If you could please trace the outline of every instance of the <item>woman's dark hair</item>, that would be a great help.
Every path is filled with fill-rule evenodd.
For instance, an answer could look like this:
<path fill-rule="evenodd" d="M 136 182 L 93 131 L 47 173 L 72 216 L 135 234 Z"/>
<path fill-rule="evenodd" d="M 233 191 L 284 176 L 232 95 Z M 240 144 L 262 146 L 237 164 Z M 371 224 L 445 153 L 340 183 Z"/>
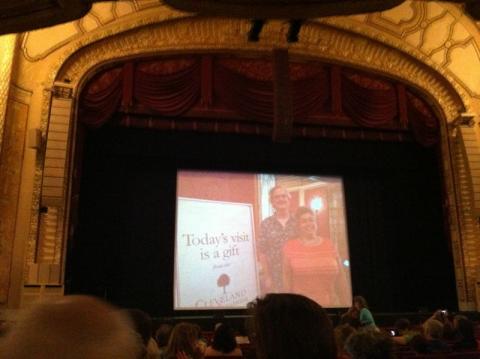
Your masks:
<path fill-rule="evenodd" d="M 233 330 L 227 325 L 222 323 L 215 330 L 212 344 L 212 348 L 223 353 L 229 353 L 233 351 L 237 346 Z"/>
<path fill-rule="evenodd" d="M 163 347 L 167 346 L 173 327 L 170 324 L 166 323 L 162 323 L 158 328 L 156 332 L 155 337 L 157 343 L 159 347 Z"/>
<path fill-rule="evenodd" d="M 134 328 L 135 330 L 141 338 L 144 345 L 146 346 L 151 337 L 152 331 L 152 322 L 151 318 L 148 314 L 143 311 L 139 309 L 126 309 L 125 311 L 133 322 Z"/>
<path fill-rule="evenodd" d="M 368 308 L 368 306 L 367 302 L 365 298 L 361 296 L 356 296 L 353 298 L 353 302 L 354 304 L 357 303 L 359 304 L 361 309 L 364 308 Z"/>
<path fill-rule="evenodd" d="M 310 214 L 314 215 L 315 214 L 313 210 L 307 207 L 302 206 L 298 208 L 295 213 L 295 218 L 297 221 L 297 223 L 300 218 L 300 217 L 307 213 Z"/>
<path fill-rule="evenodd" d="M 268 294 L 264 299 L 258 299 L 252 306 L 255 330 L 255 339 L 258 359 L 336 359 L 336 349 L 331 322 L 322 307 L 310 299 L 300 294 L 283 294 Z"/>

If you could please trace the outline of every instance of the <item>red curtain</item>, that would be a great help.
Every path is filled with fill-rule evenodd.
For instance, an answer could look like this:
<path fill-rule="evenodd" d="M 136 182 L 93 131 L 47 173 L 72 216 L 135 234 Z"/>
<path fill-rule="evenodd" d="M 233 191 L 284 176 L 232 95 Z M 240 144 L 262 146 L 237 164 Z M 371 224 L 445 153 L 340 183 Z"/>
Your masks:
<path fill-rule="evenodd" d="M 118 111 L 122 97 L 122 92 L 123 76 L 122 67 L 117 67 L 108 70 L 94 77 L 83 91 L 80 103 L 80 114 L 81 121 L 90 127 L 96 128 L 101 126 L 106 122 Z"/>
<path fill-rule="evenodd" d="M 362 75 L 344 71 L 341 84 L 342 92 L 342 106 L 343 110 L 354 122 L 363 127 L 378 128 L 384 128 L 390 125 L 394 124 L 394 118 L 398 116 L 397 103 L 397 97 L 395 89 L 393 85 L 389 83 Z"/>
<path fill-rule="evenodd" d="M 215 67 L 214 78 L 214 95 L 225 105 L 247 119 L 254 119 L 266 122 L 272 122 L 273 116 L 273 82 L 261 80 L 252 79 L 238 73 L 221 65 Z"/>
<path fill-rule="evenodd" d="M 173 118 L 181 116 L 193 109 L 208 109 L 213 116 L 211 122 L 215 131 L 225 130 L 240 133 L 239 123 L 251 123 L 254 133 L 264 133 L 265 127 L 272 126 L 273 120 L 274 97 L 272 61 L 263 59 L 246 59 L 205 55 L 203 60 L 208 60 L 211 66 L 202 66 L 202 56 L 187 56 L 145 61 L 130 62 L 105 70 L 91 79 L 80 96 L 80 120 L 92 128 L 100 127 L 120 111 L 125 115 L 149 115 L 148 127 L 199 130 L 210 127 L 208 120 L 187 124 L 188 120 L 157 124 L 165 116 Z M 421 145 L 430 146 L 438 140 L 438 121 L 428 105 L 416 95 L 408 90 L 399 95 L 396 84 L 392 81 L 342 68 L 340 80 L 331 79 L 331 68 L 322 64 L 300 63 L 291 63 L 289 67 L 293 108 L 294 123 L 302 123 L 314 132 L 323 125 L 324 118 L 330 124 L 335 124 L 341 113 L 332 113 L 333 102 L 340 100 L 343 113 L 343 121 L 350 121 L 350 126 L 391 131 L 404 131 L 408 127 Z"/>
<path fill-rule="evenodd" d="M 93 78 L 85 88 L 82 93 L 80 111 L 82 121 L 90 127 L 99 127 L 109 120 L 120 108 L 128 112 L 128 108 L 135 103 L 159 115 L 174 116 L 181 115 L 193 107 L 198 102 L 200 94 L 200 61 L 196 58 L 189 60 L 172 60 L 145 62 L 137 64 L 129 62 L 121 66 L 108 70 Z"/>
<path fill-rule="evenodd" d="M 293 113 L 294 120 L 297 119 L 303 119 L 317 113 L 325 112 L 324 108 L 325 108 L 330 98 L 330 87 L 329 74 L 324 68 L 313 76 L 292 81 Z"/>
<path fill-rule="evenodd" d="M 430 146 L 438 142 L 439 136 L 439 126 L 437 118 L 434 115 L 427 104 L 416 96 L 409 92 L 407 92 L 407 112 L 410 124 L 410 127 L 416 140 L 424 146 Z"/>
<path fill-rule="evenodd" d="M 197 58 L 192 60 L 164 61 L 155 61 L 138 64 L 135 69 L 134 78 L 133 95 L 135 102 L 161 115 L 174 116 L 179 116 L 191 109 L 199 100 L 200 96 L 200 60 Z"/>
<path fill-rule="evenodd" d="M 258 75 L 262 79 L 257 79 L 232 69 L 231 63 L 228 67 L 220 63 L 215 67 L 214 82 L 214 87 L 215 95 L 221 102 L 234 111 L 247 118 L 259 120 L 266 122 L 272 122 L 273 118 L 273 101 L 274 93 L 273 84 L 270 71 L 265 74 Z M 307 77 L 300 73 L 291 73 L 296 69 L 291 69 L 290 73 L 293 101 L 293 113 L 294 119 L 303 119 L 315 113 L 320 112 L 325 105 L 330 96 L 330 88 L 328 72 L 323 69 L 318 69 Z"/>

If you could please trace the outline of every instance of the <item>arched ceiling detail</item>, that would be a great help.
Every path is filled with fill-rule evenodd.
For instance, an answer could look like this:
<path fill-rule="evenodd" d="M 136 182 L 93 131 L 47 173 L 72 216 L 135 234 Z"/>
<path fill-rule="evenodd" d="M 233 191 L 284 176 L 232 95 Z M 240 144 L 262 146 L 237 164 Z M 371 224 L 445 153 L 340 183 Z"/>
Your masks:
<path fill-rule="evenodd" d="M 283 45 L 288 26 L 281 22 L 270 22 L 262 34 L 262 41 L 255 43 L 248 42 L 244 36 L 238 35 L 248 33 L 249 21 L 234 19 L 210 19 L 193 17 L 138 28 L 95 43 L 80 49 L 72 56 L 59 62 L 59 67 L 52 72 L 53 78 L 61 81 L 67 79 L 77 88 L 81 81 L 96 68 L 122 58 L 184 52 L 225 51 L 242 52 L 251 56 L 259 55 L 269 56 L 273 49 Z M 291 56 L 309 61 L 317 59 L 343 63 L 381 73 L 409 84 L 430 96 L 430 101 L 436 107 L 440 106 L 448 121 L 458 117 L 458 112 L 464 110 L 464 103 L 449 83 L 432 70 L 418 61 L 392 47 L 386 46 L 377 41 L 320 23 L 306 23 L 302 30 L 302 41 L 289 48 Z"/>
<path fill-rule="evenodd" d="M 92 10 L 84 17 L 80 19 L 51 27 L 25 33 L 23 38 L 22 47 L 23 54 L 28 60 L 33 61 L 41 60 L 60 47 L 85 35 L 96 31 L 116 22 L 120 22 L 125 19 L 136 15 L 136 16 L 154 8 L 166 8 L 162 4 L 160 0 L 134 0 L 132 1 L 106 2 L 97 3 L 92 6 Z M 169 13 L 178 13 L 178 11 L 170 10 Z M 157 21 L 162 20 L 160 17 Z"/>
<path fill-rule="evenodd" d="M 465 92 L 470 97 L 480 98 L 480 32 L 474 22 L 464 14 L 458 6 L 441 3 L 409 1 L 389 11 L 364 15 L 319 19 L 314 21 L 340 28 L 372 38 L 413 55 L 420 61 L 425 63 L 439 72 L 453 84 L 459 92 Z M 76 51 L 87 45 L 118 33 L 128 31 L 142 26 L 193 16 L 170 9 L 158 0 L 136 0 L 115 3 L 109 2 L 96 4 L 87 16 L 77 21 L 24 34 L 22 50 L 27 62 L 36 62 L 59 50 L 62 55 L 60 61 L 64 61 Z M 270 21 L 262 33 L 260 43 L 245 44 L 246 34 L 249 29 L 248 21 L 238 21 L 243 24 L 234 35 L 226 28 L 227 33 L 215 36 L 229 37 L 233 35 L 239 37 L 241 49 L 248 48 L 261 50 L 270 46 L 262 44 L 268 38 L 275 35 L 269 33 L 274 27 Z M 278 46 L 287 46 L 283 31 L 278 36 Z M 304 25 L 300 35 L 300 46 L 304 41 L 304 36 L 307 31 Z M 299 44 L 290 46 L 295 49 Z"/>
<path fill-rule="evenodd" d="M 475 23 L 464 14 L 458 6 L 428 2 L 421 2 L 409 1 L 387 12 L 347 17 L 323 19 L 318 21 L 370 37 L 391 45 L 411 54 L 435 69 L 449 75 L 468 92 L 470 96 L 480 98 L 480 34 Z"/>

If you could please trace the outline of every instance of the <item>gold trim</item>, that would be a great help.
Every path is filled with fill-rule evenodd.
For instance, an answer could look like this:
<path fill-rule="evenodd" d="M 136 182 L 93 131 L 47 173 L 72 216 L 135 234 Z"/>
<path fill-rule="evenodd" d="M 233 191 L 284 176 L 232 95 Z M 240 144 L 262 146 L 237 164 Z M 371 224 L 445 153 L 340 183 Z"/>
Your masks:
<path fill-rule="evenodd" d="M 441 14 L 429 18 L 429 6 L 434 6 L 429 3 L 411 2 L 406 3 L 413 11 L 413 17 L 396 24 L 382 16 L 390 11 L 361 16 L 337 17 L 311 20 L 314 22 L 329 25 L 379 41 L 415 57 L 419 62 L 427 65 L 447 79 L 468 107 L 468 96 L 480 98 L 480 93 L 477 93 L 465 83 L 449 69 L 451 53 L 457 49 L 471 43 L 476 51 L 480 53 L 479 45 L 475 39 L 473 29 L 480 35 L 475 23 L 464 16 L 463 12 L 457 7 L 446 4 L 434 4 L 444 10 Z M 135 11 L 115 19 L 103 26 L 86 33 L 74 35 L 67 41 L 63 41 L 61 46 L 57 44 L 40 57 L 43 58 L 57 49 L 60 53 L 62 47 L 66 49 L 59 57 L 57 62 L 51 69 L 51 75 L 48 82 L 52 83 L 54 78 L 58 78 L 57 71 L 75 52 L 86 46 L 121 33 L 157 23 L 161 24 L 167 22 L 192 18 L 191 14 L 180 12 L 163 5 L 155 5 L 145 8 L 135 7 Z M 469 34 L 467 38 L 452 40 L 453 28 L 448 38 L 440 48 L 445 50 L 444 61 L 440 64 L 433 61 L 427 52 L 421 49 L 421 44 L 417 47 L 407 44 L 406 38 L 415 31 L 419 31 L 422 38 L 438 20 L 442 20 L 447 14 L 455 19 L 453 27 L 462 27 Z M 285 42 L 285 37 L 279 38 L 278 33 L 274 37 L 279 39 L 276 45 L 282 47 L 289 47 Z M 28 56 L 23 46 L 24 56 L 33 62 L 41 58 Z M 237 33 L 241 39 L 246 37 L 245 33 Z M 261 50 L 262 45 L 258 44 L 252 48 Z M 418 25 L 415 29 L 411 28 L 414 24 Z M 24 45 L 26 40 L 28 35 L 24 36 Z M 246 47 L 244 42 L 242 48 Z"/>
<path fill-rule="evenodd" d="M 466 84 L 454 73 L 448 69 L 451 57 L 451 52 L 460 47 L 464 46 L 471 41 L 477 53 L 480 54 L 479 45 L 470 31 L 468 31 L 464 13 L 445 4 L 434 4 L 445 10 L 440 14 L 428 19 L 428 7 L 433 5 L 429 3 L 415 2 L 410 2 L 410 5 L 419 16 L 420 24 L 414 29 L 405 32 L 401 32 L 402 26 L 395 26 L 400 31 L 396 33 L 391 29 L 396 25 L 382 17 L 382 13 L 376 13 L 368 15 L 362 18 L 356 17 L 335 17 L 313 20 L 320 23 L 326 24 L 358 34 L 378 41 L 394 48 L 398 49 L 430 67 L 440 74 L 454 87 L 456 92 L 462 97 L 464 103 L 468 107 L 468 97 L 480 98 L 480 94 Z M 443 19 L 447 15 L 453 16 L 454 21 L 448 37 L 440 47 L 427 52 L 422 50 L 425 35 L 436 22 Z M 414 47 L 406 42 L 406 37 L 416 31 L 420 32 L 421 41 L 418 47 Z M 454 30 L 455 26 L 461 26 L 470 35 L 466 38 L 458 40 L 453 40 Z M 431 59 L 431 52 L 437 52 L 441 49 L 445 49 L 444 63 L 439 64 Z M 478 28 L 472 20 L 471 22 L 477 31 L 477 35 L 480 35 Z"/>
<path fill-rule="evenodd" d="M 468 295 L 465 266 L 463 258 L 462 228 L 459 219 L 461 215 L 461 200 L 456 191 L 457 178 L 455 173 L 457 164 L 455 160 L 454 151 L 455 144 L 449 130 L 449 124 L 445 121 L 441 121 L 440 127 L 441 143 L 442 167 L 443 173 L 446 207 L 448 219 L 450 234 L 450 241 L 452 246 L 453 266 L 455 277 L 458 304 L 460 309 L 468 307 Z M 436 115 L 441 117 L 441 114 Z"/>
<path fill-rule="evenodd" d="M 450 75 L 427 59 L 423 63 L 409 56 L 411 49 L 402 44 L 398 50 L 393 43 L 382 37 L 373 40 L 361 35 L 316 22 L 306 24 L 302 27 L 300 43 L 288 46 L 285 41 L 286 27 L 282 22 L 274 21 L 267 23 L 259 43 L 247 42 L 247 35 L 250 25 L 247 20 L 190 18 L 141 27 L 92 44 L 77 51 L 56 69 L 52 70 L 47 83 L 51 83 L 52 77 L 56 75 L 59 80 L 67 78 L 74 86 L 92 69 L 115 60 L 128 57 L 185 52 L 222 51 L 257 53 L 270 53 L 274 48 L 289 47 L 290 55 L 338 62 L 364 68 L 408 83 L 422 92 L 430 95 L 431 102 L 440 106 L 449 122 L 456 118 L 459 112 L 469 110 L 469 97 Z"/>
<path fill-rule="evenodd" d="M 30 266 L 36 262 L 36 257 L 39 226 L 39 212 L 41 204 L 41 193 L 43 177 L 43 171 L 45 159 L 46 137 L 50 115 L 50 109 L 52 94 L 50 90 L 44 90 L 42 97 L 40 128 L 42 135 L 42 148 L 38 150 L 36 155 L 33 188 L 30 222 L 30 227 L 26 251 L 24 267 L 24 282 L 28 284 Z"/>
<path fill-rule="evenodd" d="M 32 31 L 25 33 L 22 40 L 22 51 L 25 58 L 31 62 L 39 61 L 49 56 L 49 55 L 63 46 L 73 41 L 76 41 L 83 36 L 88 33 L 89 36 L 97 32 L 99 32 L 105 36 L 110 36 L 109 31 L 105 31 L 108 27 L 113 26 L 117 27 L 119 23 L 126 19 L 131 20 L 132 17 L 139 16 L 143 16 L 145 12 L 154 10 L 160 12 L 164 11 L 169 14 L 173 12 L 179 14 L 179 12 L 160 3 L 150 7 L 144 8 L 140 8 L 132 1 L 132 12 L 119 16 L 116 11 L 117 3 L 113 2 L 111 8 L 112 20 L 106 23 L 102 23 L 94 9 L 94 8 L 86 15 L 80 19 L 70 22 L 76 27 L 78 31 L 77 33 L 72 35 L 68 38 L 62 40 L 37 55 L 30 55 L 28 52 L 28 41 L 29 35 Z M 85 30 L 83 24 L 90 16 L 98 25 L 98 27 L 90 31 Z M 159 16 L 157 14 L 156 18 L 152 17 L 152 22 L 164 20 Z M 51 30 L 49 27 L 46 31 Z"/>
<path fill-rule="evenodd" d="M 90 32 L 70 41 L 65 47 L 66 48 L 56 60 L 51 69 L 48 79 L 48 83 L 52 83 L 57 76 L 58 69 L 74 54 L 79 50 L 87 46 L 94 44 L 99 41 L 110 38 L 119 34 L 157 23 L 164 23 L 175 20 L 192 17 L 194 15 L 179 12 L 166 6 L 160 6 L 162 7 L 148 8 L 145 10 L 140 10 L 133 15 L 127 16 Z"/>
<path fill-rule="evenodd" d="M 24 156 L 28 117 L 30 106 L 28 103 L 28 93 L 22 92 L 17 93 L 13 85 L 10 91 L 12 95 L 8 100 L 8 108 L 6 114 L 4 141 L 4 147 L 0 154 L 0 260 L 0 304 L 6 304 L 11 293 L 13 291 L 11 287 L 14 270 L 14 264 L 15 242 L 17 233 L 19 201 L 21 191 L 22 173 L 22 164 Z"/>
<path fill-rule="evenodd" d="M 10 84 L 12 69 L 13 60 L 15 53 L 17 35 L 5 35 L 0 37 L 0 154 L 2 151 L 2 144 L 5 122 L 6 122 L 7 106 L 8 98 L 10 90 Z"/>

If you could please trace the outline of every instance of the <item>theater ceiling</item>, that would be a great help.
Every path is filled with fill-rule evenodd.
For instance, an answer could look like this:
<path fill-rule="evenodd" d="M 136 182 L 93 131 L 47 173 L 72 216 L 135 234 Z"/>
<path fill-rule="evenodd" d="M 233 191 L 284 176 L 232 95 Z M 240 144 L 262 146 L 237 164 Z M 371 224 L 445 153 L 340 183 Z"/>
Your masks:
<path fill-rule="evenodd" d="M 475 22 L 463 12 L 462 7 L 455 4 L 439 2 L 407 1 L 391 10 L 368 14 L 343 17 L 333 17 L 307 20 L 310 22 L 327 24 L 383 42 L 411 54 L 436 69 L 444 70 L 471 96 L 480 97 L 480 31 Z M 194 16 L 173 9 L 157 0 L 137 0 L 135 1 L 105 2 L 93 4 L 91 10 L 82 18 L 52 27 L 29 32 L 23 34 L 21 47 L 24 60 L 31 63 L 46 60 L 54 53 L 63 50 L 67 51 L 73 46 L 79 47 L 119 33 L 150 24 L 183 19 Z M 275 21 L 266 23 L 264 32 L 269 32 L 269 27 L 274 26 Z M 247 39 L 247 35 L 239 32 L 238 36 Z M 303 33 L 300 29 L 300 42 Z"/>

